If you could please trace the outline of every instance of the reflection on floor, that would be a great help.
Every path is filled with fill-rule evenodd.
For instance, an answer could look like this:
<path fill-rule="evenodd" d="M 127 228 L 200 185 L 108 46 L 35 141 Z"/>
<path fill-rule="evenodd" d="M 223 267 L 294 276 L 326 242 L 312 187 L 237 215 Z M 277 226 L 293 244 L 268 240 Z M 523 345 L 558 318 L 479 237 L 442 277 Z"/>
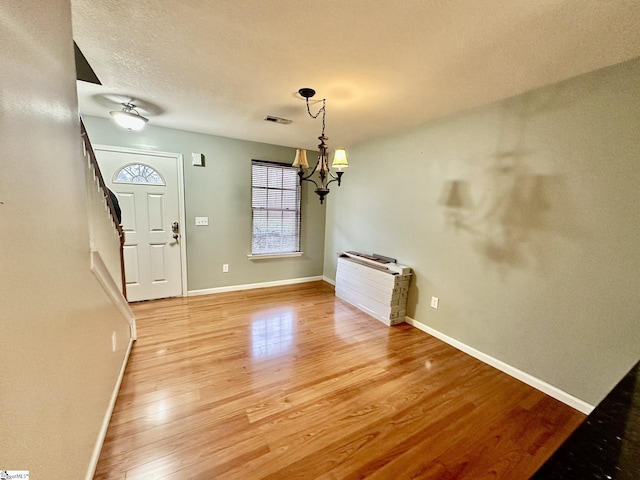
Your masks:
<path fill-rule="evenodd" d="M 266 357 L 288 352 L 293 347 L 294 333 L 293 311 L 276 311 L 271 313 L 261 313 L 252 323 L 251 327 L 252 353 L 254 357 Z"/>

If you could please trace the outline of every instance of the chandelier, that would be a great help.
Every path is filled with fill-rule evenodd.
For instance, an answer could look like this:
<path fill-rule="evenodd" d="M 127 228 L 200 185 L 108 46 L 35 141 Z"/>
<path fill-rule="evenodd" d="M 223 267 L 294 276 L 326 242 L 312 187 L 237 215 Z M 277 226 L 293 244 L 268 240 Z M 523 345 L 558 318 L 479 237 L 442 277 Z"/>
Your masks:
<path fill-rule="evenodd" d="M 346 152 L 344 149 L 336 149 L 331 167 L 336 171 L 335 175 L 330 171 L 328 160 L 328 149 L 326 143 L 328 139 L 325 135 L 326 98 L 322 100 L 322 106 L 315 115 L 311 113 L 309 102 L 309 98 L 312 98 L 316 92 L 310 88 L 302 88 L 298 92 L 306 101 L 307 112 L 311 118 L 315 119 L 322 113 L 322 130 L 321 135 L 317 138 L 320 140 L 318 158 L 316 164 L 311 172 L 306 175 L 306 171 L 309 167 L 306 155 L 306 150 L 302 149 L 297 149 L 295 158 L 292 166 L 299 168 L 298 173 L 301 186 L 303 181 L 308 181 L 312 183 L 316 186 L 315 193 L 319 196 L 321 205 L 329 191 L 328 185 L 336 180 L 339 187 L 341 184 L 341 178 L 344 172 L 341 170 L 348 167 Z M 316 179 L 312 178 L 317 171 L 318 175 Z"/>

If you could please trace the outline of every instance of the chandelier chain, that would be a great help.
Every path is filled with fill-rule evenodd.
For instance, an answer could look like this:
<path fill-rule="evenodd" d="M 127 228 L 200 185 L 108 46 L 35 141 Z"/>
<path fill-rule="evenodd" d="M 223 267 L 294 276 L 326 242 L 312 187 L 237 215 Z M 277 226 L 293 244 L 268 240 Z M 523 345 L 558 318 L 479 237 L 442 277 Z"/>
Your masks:
<path fill-rule="evenodd" d="M 322 136 L 324 137 L 325 130 L 326 100 L 327 99 L 322 100 L 323 104 L 322 106 L 315 115 L 311 113 L 309 102 L 309 98 L 306 98 L 306 103 L 308 114 L 309 114 L 311 118 L 316 119 L 322 112 Z"/>

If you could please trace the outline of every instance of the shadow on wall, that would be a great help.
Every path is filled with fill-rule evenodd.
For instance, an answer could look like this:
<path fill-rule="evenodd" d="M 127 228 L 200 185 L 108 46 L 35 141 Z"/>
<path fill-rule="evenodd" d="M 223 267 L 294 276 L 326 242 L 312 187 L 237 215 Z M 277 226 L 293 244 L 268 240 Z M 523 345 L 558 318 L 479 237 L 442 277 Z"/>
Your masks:
<path fill-rule="evenodd" d="M 544 268 L 544 255 L 551 235 L 574 239 L 582 234 L 575 220 L 575 212 L 571 204 L 569 187 L 565 176 L 540 174 L 531 172 L 524 159 L 533 154 L 524 148 L 528 120 L 538 113 L 551 109 L 548 95 L 544 96 L 542 104 L 535 108 L 536 96 L 515 99 L 506 104 L 496 152 L 484 173 L 470 181 L 461 179 L 452 180 L 444 183 L 439 203 L 443 207 L 446 226 L 457 231 L 463 231 L 472 235 L 477 249 L 491 264 L 503 269 L 523 268 L 533 261 Z"/>
<path fill-rule="evenodd" d="M 456 180 L 445 183 L 441 205 L 445 208 L 445 221 L 447 226 L 458 231 L 465 231 L 473 235 L 478 250 L 490 261 L 497 264 L 514 267 L 526 265 L 528 256 L 536 253 L 533 243 L 537 234 L 548 233 L 557 233 L 569 237 L 573 236 L 577 231 L 568 220 L 564 227 L 559 220 L 568 209 L 552 202 L 566 197 L 566 180 L 560 176 L 534 175 L 506 170 L 488 172 L 490 186 L 485 189 L 480 199 L 475 203 L 472 198 L 470 182 Z"/>
<path fill-rule="evenodd" d="M 420 293 L 418 275 L 416 270 L 412 269 L 412 277 L 409 283 L 409 289 L 407 298 L 406 309 L 406 316 L 411 318 L 415 318 L 417 306 L 420 301 Z M 433 289 L 432 285 L 428 286 Z"/>

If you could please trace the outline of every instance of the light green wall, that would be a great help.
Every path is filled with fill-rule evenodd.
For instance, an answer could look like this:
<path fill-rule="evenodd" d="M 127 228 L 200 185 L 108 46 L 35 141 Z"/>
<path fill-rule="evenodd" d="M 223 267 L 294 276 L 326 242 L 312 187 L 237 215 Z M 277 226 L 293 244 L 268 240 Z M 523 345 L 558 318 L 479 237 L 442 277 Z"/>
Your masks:
<path fill-rule="evenodd" d="M 303 186 L 301 248 L 305 254 L 301 257 L 251 261 L 246 258 L 250 252 L 251 224 L 251 159 L 292 163 L 296 151 L 290 148 L 158 127 L 152 124 L 153 117 L 142 132 L 128 132 L 116 126 L 108 119 L 97 117 L 84 117 L 92 143 L 183 154 L 184 162 L 188 287 L 189 291 L 309 277 L 322 275 L 324 242 L 325 207 L 320 205 L 317 197 L 305 182 Z M 190 165 L 192 152 L 205 154 L 205 167 L 198 167 Z M 209 216 L 209 226 L 194 226 L 195 216 Z M 229 273 L 222 273 L 222 266 L 229 263 Z"/>
<path fill-rule="evenodd" d="M 413 268 L 415 273 L 409 297 L 409 317 L 553 385 L 594 405 L 640 357 L 640 60 L 635 60 L 434 122 L 353 148 L 349 152 L 350 167 L 342 189 L 336 189 L 327 213 L 324 275 L 335 278 L 335 253 L 346 249 L 392 256 Z M 431 295 L 441 299 L 438 310 L 430 308 Z"/>

